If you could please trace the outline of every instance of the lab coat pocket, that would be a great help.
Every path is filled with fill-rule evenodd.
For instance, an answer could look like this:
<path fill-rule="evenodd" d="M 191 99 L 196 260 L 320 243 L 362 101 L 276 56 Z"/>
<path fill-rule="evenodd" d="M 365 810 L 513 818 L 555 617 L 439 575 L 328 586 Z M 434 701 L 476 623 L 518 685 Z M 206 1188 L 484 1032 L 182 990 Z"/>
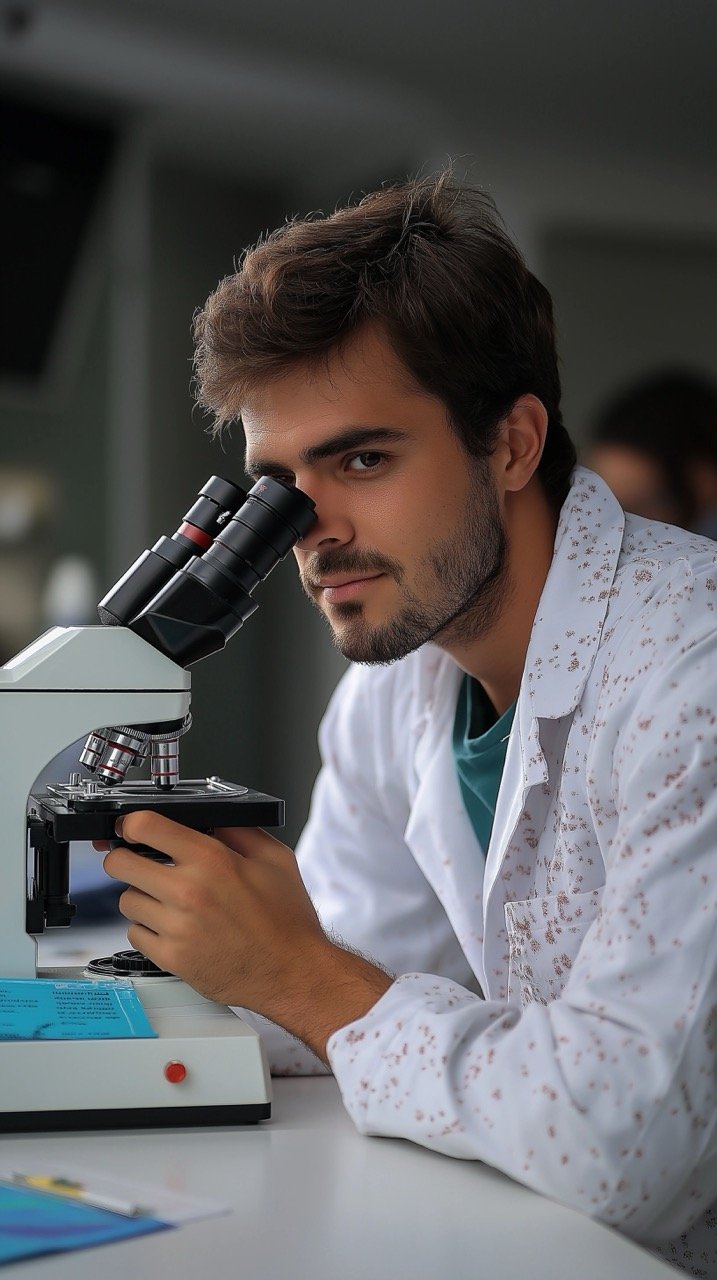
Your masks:
<path fill-rule="evenodd" d="M 597 915 L 602 894 L 602 887 L 574 894 L 564 891 L 549 897 L 537 897 L 505 904 L 506 925 L 509 941 L 509 989 L 511 1002 L 526 1005 L 535 1002 L 546 1004 L 560 996 L 569 978 L 573 963 L 587 931 Z"/>

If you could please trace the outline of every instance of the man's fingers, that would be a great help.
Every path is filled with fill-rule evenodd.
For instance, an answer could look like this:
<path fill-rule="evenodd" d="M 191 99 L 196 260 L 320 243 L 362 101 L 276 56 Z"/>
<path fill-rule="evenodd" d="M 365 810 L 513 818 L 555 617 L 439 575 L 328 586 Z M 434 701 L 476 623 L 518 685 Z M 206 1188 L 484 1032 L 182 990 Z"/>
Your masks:
<path fill-rule="evenodd" d="M 174 869 L 120 846 L 107 853 L 103 861 L 103 866 L 108 875 L 121 882 L 134 886 L 157 900 L 167 897 L 167 890 L 171 888 L 171 883 L 166 880 L 167 873 Z"/>
<path fill-rule="evenodd" d="M 127 939 L 131 947 L 140 952 L 143 956 L 157 964 L 160 969 L 164 970 L 165 966 L 159 956 L 159 952 L 161 945 L 158 935 L 151 930 L 142 925 L 133 923 L 127 930 Z"/>
<path fill-rule="evenodd" d="M 261 828 L 255 827 L 228 827 L 215 829 L 214 834 L 215 838 L 230 849 L 248 859 L 257 859 L 274 860 L 285 857 L 290 850 L 279 840 Z"/>
<path fill-rule="evenodd" d="M 195 831 L 151 810 L 140 810 L 125 815 L 117 820 L 116 831 L 120 839 L 136 844 L 142 844 L 163 853 L 168 854 L 177 865 L 196 861 L 208 847 L 212 838 L 202 833 Z"/>
<path fill-rule="evenodd" d="M 155 934 L 159 934 L 166 914 L 163 904 L 156 900 L 146 893 L 130 886 L 120 897 L 119 908 L 123 916 L 133 924 L 140 924 L 149 929 Z"/>
<path fill-rule="evenodd" d="M 205 856 L 219 843 L 248 859 L 261 858 L 272 860 L 285 857 L 291 851 L 278 839 L 259 827 L 235 827 L 217 828 L 211 836 L 195 831 L 151 810 L 139 810 L 125 815 L 116 822 L 117 837 L 134 844 L 142 844 L 169 855 L 177 866 L 193 863 Z M 98 848 L 105 843 L 97 841 Z"/>

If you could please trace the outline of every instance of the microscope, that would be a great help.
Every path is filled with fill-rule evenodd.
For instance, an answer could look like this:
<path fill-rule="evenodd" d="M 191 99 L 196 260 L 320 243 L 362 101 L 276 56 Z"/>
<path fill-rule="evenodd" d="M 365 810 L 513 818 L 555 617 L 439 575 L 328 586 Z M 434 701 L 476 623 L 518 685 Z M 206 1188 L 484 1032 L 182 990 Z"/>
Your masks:
<path fill-rule="evenodd" d="M 221 649 L 257 607 L 251 592 L 314 524 L 314 504 L 302 492 L 265 476 L 247 493 L 216 475 L 208 481 L 175 533 L 146 550 L 98 605 L 100 626 L 54 627 L 0 668 L 0 710 L 3 754 L 0 795 L 4 891 L 0 897 L 0 977 L 87 983 L 93 1000 L 109 982 L 134 988 L 154 1034 L 153 1038 L 0 1040 L 0 1131 L 14 1131 L 250 1123 L 270 1116 L 270 1082 L 262 1045 L 256 1032 L 227 1008 L 211 1002 L 133 950 L 95 959 L 85 968 L 37 969 L 37 936 L 47 928 L 67 927 L 76 911 L 70 897 L 69 856 L 73 840 L 114 839 L 118 816 L 149 807 L 203 833 L 222 826 L 278 826 L 283 824 L 283 801 L 217 777 L 182 780 L 179 770 L 179 742 L 191 723 L 189 666 Z M 44 767 L 70 744 L 86 739 L 76 770 L 65 780 L 33 790 Z M 130 770 L 148 760 L 150 779 L 131 780 Z M 167 861 L 165 856 L 141 846 L 140 853 Z"/>

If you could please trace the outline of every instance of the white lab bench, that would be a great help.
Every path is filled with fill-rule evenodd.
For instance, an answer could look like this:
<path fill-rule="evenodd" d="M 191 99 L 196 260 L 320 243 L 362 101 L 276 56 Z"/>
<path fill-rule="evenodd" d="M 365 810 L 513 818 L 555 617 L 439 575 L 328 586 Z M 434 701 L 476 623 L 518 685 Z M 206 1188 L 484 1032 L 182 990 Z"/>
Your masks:
<path fill-rule="evenodd" d="M 145 1237 L 6 1266 L 0 1274 L 20 1280 L 127 1280 L 127 1276 L 179 1280 L 275 1280 L 290 1276 L 300 1280 L 520 1280 L 667 1280 L 677 1272 L 612 1230 L 523 1188 L 481 1164 L 451 1159 L 398 1140 L 360 1137 L 343 1110 L 335 1081 L 327 1077 L 276 1080 L 272 1120 L 248 1127 L 11 1136 L 1 1139 L 2 1160 L 28 1169 L 36 1159 L 83 1166 L 227 1203 L 232 1213 Z"/>
<path fill-rule="evenodd" d="M 3 1136 L 0 1140 L 2 1163 L 27 1168 L 41 1161 L 80 1166 L 229 1204 L 231 1213 L 132 1240 L 20 1262 L 1 1269 L 2 1280 L 97 1280 L 126 1280 L 127 1276 L 201 1280 L 403 1280 L 600 1280 L 668 1280 L 679 1273 L 616 1232 L 528 1190 L 480 1163 L 452 1159 L 399 1140 L 361 1137 L 342 1107 L 336 1082 L 330 1077 L 275 1079 L 272 1119 L 257 1125 L 228 1128 L 218 1127 Z M 67 962 L 79 937 L 71 930 L 50 958 Z"/>

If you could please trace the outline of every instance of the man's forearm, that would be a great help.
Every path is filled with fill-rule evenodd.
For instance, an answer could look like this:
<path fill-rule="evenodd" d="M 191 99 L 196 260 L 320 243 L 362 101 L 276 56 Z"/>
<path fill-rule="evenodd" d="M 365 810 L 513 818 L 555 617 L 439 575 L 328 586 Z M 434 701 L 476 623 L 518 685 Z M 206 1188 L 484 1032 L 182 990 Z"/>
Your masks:
<path fill-rule="evenodd" d="M 105 870 L 128 886 L 122 896 L 121 911 L 132 922 L 127 934 L 130 943 L 164 969 L 179 976 L 208 999 L 256 1011 L 301 1040 L 326 1063 L 326 1043 L 334 1032 L 367 1013 L 391 985 L 393 978 L 366 958 L 332 941 L 324 931 L 301 878 L 293 852 L 262 829 L 238 828 L 202 835 L 151 811 L 135 811 L 119 821 L 116 834 L 129 841 L 148 844 L 172 857 L 171 867 L 150 862 L 120 845 L 105 856 Z"/>
<path fill-rule="evenodd" d="M 327 1063 L 327 1044 L 334 1032 L 365 1015 L 377 1002 L 392 984 L 392 977 L 364 957 L 328 941 L 319 954 L 304 958 L 300 978 L 291 990 L 287 989 L 279 995 L 269 1017 L 307 1045 L 323 1062 Z"/>

